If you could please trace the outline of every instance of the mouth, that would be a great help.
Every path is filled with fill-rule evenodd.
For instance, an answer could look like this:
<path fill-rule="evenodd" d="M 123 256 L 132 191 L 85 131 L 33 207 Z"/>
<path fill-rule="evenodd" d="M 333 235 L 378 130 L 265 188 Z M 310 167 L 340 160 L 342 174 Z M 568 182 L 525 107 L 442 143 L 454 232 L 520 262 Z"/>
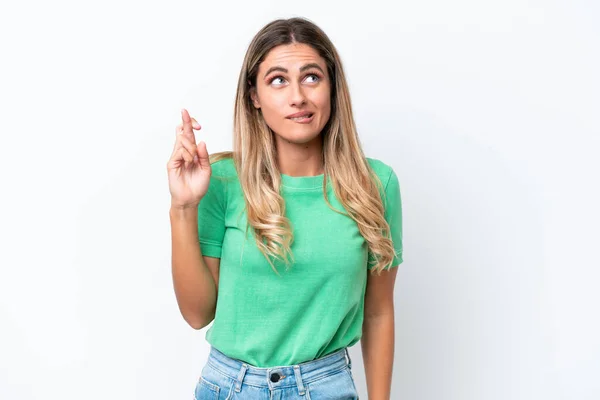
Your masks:
<path fill-rule="evenodd" d="M 314 114 L 315 113 L 310 113 L 308 114 L 303 116 L 295 117 L 288 117 L 288 119 L 298 123 L 308 123 L 312 121 Z"/>

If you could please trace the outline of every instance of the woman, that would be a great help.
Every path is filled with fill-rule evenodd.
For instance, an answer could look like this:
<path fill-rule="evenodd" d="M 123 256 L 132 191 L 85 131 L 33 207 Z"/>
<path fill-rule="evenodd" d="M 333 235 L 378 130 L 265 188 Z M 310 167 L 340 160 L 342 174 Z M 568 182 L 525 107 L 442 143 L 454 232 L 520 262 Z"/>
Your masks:
<path fill-rule="evenodd" d="M 172 270 L 176 297 L 182 317 L 196 330 L 214 322 L 205 335 L 212 348 L 195 389 L 195 399 L 358 399 L 347 348 L 361 339 L 361 343 L 370 400 L 390 399 L 394 343 L 393 291 L 397 267 L 402 261 L 402 221 L 399 182 L 391 166 L 363 155 L 353 118 L 348 88 L 338 52 L 323 31 L 305 18 L 272 21 L 259 31 L 250 44 L 240 73 L 234 113 L 234 151 L 209 155 L 204 142 L 197 143 L 193 130 L 201 130 L 200 124 L 183 109 L 173 153 L 168 163 L 169 185 L 172 198 L 170 213 L 172 228 Z"/>

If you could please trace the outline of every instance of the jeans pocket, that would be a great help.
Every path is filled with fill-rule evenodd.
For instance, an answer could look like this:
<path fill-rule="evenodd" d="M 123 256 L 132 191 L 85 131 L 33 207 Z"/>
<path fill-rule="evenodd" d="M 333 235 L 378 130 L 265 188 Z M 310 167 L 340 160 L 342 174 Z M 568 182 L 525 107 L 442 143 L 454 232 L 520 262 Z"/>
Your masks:
<path fill-rule="evenodd" d="M 194 396 L 195 400 L 219 400 L 219 394 L 221 389 L 219 385 L 208 380 L 202 376 L 200 376 L 195 389 Z"/>
<path fill-rule="evenodd" d="M 307 399 L 316 400 L 324 399 L 339 400 L 358 400 L 358 395 L 352 378 L 347 366 L 334 372 L 325 374 L 324 376 L 316 380 L 306 384 L 307 394 Z"/>

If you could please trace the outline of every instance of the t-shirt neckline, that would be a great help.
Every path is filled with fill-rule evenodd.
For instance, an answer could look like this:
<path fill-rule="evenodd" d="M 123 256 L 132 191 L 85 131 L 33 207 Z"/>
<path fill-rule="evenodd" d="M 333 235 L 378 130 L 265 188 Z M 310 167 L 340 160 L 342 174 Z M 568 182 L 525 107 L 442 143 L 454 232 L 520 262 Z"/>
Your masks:
<path fill-rule="evenodd" d="M 310 189 L 321 188 L 323 184 L 324 174 L 313 176 L 292 176 L 281 173 L 281 185 L 287 188 L 298 189 Z"/>

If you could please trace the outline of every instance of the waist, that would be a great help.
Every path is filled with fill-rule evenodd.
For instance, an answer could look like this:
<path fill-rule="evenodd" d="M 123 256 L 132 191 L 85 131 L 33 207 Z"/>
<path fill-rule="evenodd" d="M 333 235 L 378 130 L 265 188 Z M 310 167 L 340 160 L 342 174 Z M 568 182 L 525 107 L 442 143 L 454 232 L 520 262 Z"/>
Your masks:
<path fill-rule="evenodd" d="M 351 360 L 346 346 L 332 353 L 317 359 L 298 364 L 268 367 L 257 367 L 243 361 L 229 357 L 211 345 L 207 364 L 222 374 L 240 383 L 261 387 L 267 387 L 272 389 L 289 387 L 308 384 L 335 372 L 351 366 Z"/>

